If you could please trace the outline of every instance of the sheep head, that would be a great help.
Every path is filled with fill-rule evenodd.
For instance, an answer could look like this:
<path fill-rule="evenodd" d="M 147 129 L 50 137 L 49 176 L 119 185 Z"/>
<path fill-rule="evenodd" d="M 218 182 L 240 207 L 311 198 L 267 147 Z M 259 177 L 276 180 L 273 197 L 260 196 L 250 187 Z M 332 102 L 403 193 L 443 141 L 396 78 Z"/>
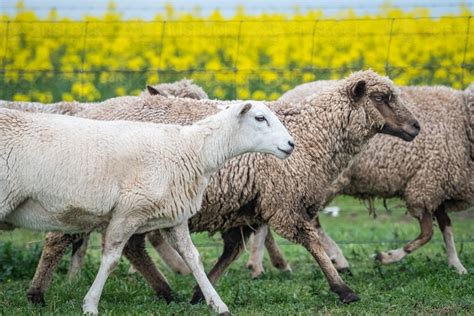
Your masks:
<path fill-rule="evenodd" d="M 420 130 L 420 125 L 401 98 L 399 90 L 389 78 L 383 77 L 372 71 L 368 70 L 354 73 L 345 81 L 346 92 L 353 105 L 360 108 L 364 109 L 366 114 L 368 123 L 376 129 L 376 132 L 392 135 L 400 138 L 406 141 L 412 141 L 418 134 Z"/>
<path fill-rule="evenodd" d="M 273 155 L 280 159 L 285 159 L 289 157 L 294 150 L 295 144 L 293 137 L 291 137 L 288 131 L 278 118 L 263 102 L 255 101 L 244 101 L 244 102 L 230 106 L 226 111 L 232 114 L 236 119 L 237 126 L 234 130 L 233 140 L 236 148 L 240 148 L 238 152 L 257 152 L 268 153 Z"/>
<path fill-rule="evenodd" d="M 176 97 L 189 98 L 198 100 L 203 99 L 208 99 L 208 96 L 200 86 L 194 84 L 192 80 L 183 79 L 172 83 L 164 83 L 152 86 L 153 85 L 147 85 L 145 90 L 141 95 L 159 95 L 167 97 L 173 96 Z"/>

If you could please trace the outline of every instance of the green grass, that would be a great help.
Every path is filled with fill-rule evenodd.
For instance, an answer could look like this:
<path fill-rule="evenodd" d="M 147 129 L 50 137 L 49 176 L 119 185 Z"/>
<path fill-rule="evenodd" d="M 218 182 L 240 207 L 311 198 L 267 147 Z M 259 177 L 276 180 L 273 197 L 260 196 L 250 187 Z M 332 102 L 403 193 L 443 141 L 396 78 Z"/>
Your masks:
<path fill-rule="evenodd" d="M 267 257 L 264 263 L 266 273 L 261 279 L 252 280 L 244 265 L 248 257 L 246 253 L 235 263 L 215 287 L 234 315 L 246 315 L 377 314 L 403 315 L 408 314 L 474 314 L 474 247 L 472 226 L 474 214 L 466 212 L 452 215 L 460 258 L 471 274 L 460 276 L 448 267 L 440 233 L 436 230 L 433 240 L 426 246 L 399 263 L 388 266 L 375 265 L 372 255 L 377 251 L 401 246 L 404 241 L 415 237 L 419 233 L 416 221 L 405 214 L 398 201 L 391 201 L 392 214 L 387 213 L 378 202 L 378 219 L 369 217 L 365 208 L 360 202 L 343 196 L 332 203 L 342 208 L 341 216 L 334 218 L 322 214 L 321 222 L 334 239 L 339 242 L 353 269 L 354 276 L 344 276 L 345 281 L 362 297 L 360 302 L 344 306 L 329 289 L 324 277 L 310 256 L 303 248 L 278 238 L 282 249 L 293 268 L 293 274 L 282 273 L 271 267 Z M 97 271 L 100 253 L 99 240 L 95 237 L 85 263 L 85 267 L 79 279 L 69 283 L 65 276 L 68 258 L 61 264 L 47 297 L 47 307 L 36 307 L 27 302 L 25 293 L 34 270 L 42 237 L 41 233 L 18 230 L 2 233 L 0 253 L 0 315 L 58 315 L 81 314 L 81 302 Z M 153 292 L 139 275 L 127 275 L 128 263 L 124 258 L 117 270 L 108 280 L 98 310 L 105 315 L 184 315 L 211 314 L 205 304 L 193 305 L 188 304 L 195 282 L 192 276 L 177 276 L 164 266 L 154 251 L 150 249 L 160 268 L 164 272 L 180 302 L 168 304 L 153 298 Z M 207 271 L 221 252 L 219 236 L 209 237 L 205 234 L 195 234 L 193 238 L 201 253 Z"/>

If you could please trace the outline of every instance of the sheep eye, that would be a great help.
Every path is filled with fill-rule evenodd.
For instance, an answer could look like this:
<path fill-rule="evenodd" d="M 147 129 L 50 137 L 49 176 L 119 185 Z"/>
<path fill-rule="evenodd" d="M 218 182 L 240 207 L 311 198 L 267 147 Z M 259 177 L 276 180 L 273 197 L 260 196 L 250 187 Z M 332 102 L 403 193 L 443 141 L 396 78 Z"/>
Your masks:
<path fill-rule="evenodd" d="M 375 97 L 375 101 L 378 102 L 382 102 L 383 100 L 383 96 L 378 95 L 376 96 Z"/>
<path fill-rule="evenodd" d="M 262 115 L 257 115 L 259 116 L 255 116 L 255 119 L 260 122 L 266 121 L 266 118 Z"/>

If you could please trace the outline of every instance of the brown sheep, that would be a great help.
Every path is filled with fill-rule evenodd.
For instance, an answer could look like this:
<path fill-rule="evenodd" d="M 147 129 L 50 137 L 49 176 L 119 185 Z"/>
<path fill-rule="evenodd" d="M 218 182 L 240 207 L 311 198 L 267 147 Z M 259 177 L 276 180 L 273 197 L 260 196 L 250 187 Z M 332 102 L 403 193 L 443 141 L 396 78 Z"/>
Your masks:
<path fill-rule="evenodd" d="M 394 138 L 378 135 L 369 141 L 368 146 L 357 156 L 352 165 L 338 178 L 333 187 L 333 195 L 344 194 L 364 199 L 377 197 L 384 198 L 398 197 L 406 202 L 408 212 L 418 220 L 421 232 L 418 237 L 401 248 L 379 253 L 376 258 L 385 264 L 397 262 L 430 241 L 433 233 L 432 225 L 433 217 L 437 219 L 443 237 L 448 258 L 448 265 L 454 267 L 459 274 L 468 272 L 458 258 L 455 246 L 451 222 L 446 212 L 464 210 L 474 205 L 474 83 L 463 92 L 445 87 L 401 87 L 402 97 L 409 103 L 409 108 L 420 120 L 424 127 L 417 139 L 409 145 Z M 322 239 L 324 248 L 339 270 L 347 270 L 349 265 L 338 246 L 316 222 L 315 224 Z M 299 86 L 283 95 L 280 99 L 288 101 L 298 101 L 323 90 L 332 81 L 320 81 Z M 252 245 L 253 252 L 248 265 L 254 269 L 253 275 L 258 276 L 262 271 L 260 256 L 263 249 L 263 243 Z M 268 239 L 270 257 L 282 258 L 277 245 Z M 254 241 L 265 240 L 266 230 L 262 227 Z"/>

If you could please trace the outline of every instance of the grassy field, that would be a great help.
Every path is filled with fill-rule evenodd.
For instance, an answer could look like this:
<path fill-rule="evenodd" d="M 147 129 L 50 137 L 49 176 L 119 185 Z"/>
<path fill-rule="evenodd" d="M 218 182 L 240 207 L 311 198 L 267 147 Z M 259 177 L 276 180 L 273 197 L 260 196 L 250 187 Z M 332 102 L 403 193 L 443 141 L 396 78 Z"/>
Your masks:
<path fill-rule="evenodd" d="M 340 245 L 352 265 L 354 276 L 343 276 L 347 282 L 361 296 L 361 301 L 350 305 L 343 305 L 329 290 L 326 281 L 308 253 L 301 247 L 280 239 L 282 248 L 293 269 L 293 274 L 280 273 L 270 266 L 269 259 L 265 258 L 266 274 L 260 279 L 253 281 L 244 266 L 249 254 L 244 254 L 230 269 L 217 285 L 216 289 L 235 315 L 342 314 L 474 314 L 474 234 L 472 228 L 474 212 L 452 214 L 460 258 L 471 274 L 460 276 L 447 267 L 441 235 L 437 230 L 431 243 L 402 262 L 388 266 L 380 266 L 374 263 L 372 254 L 379 250 L 397 247 L 418 234 L 418 227 L 413 219 L 405 215 L 398 201 L 389 202 L 392 213 L 387 213 L 378 202 L 378 219 L 370 218 L 361 202 L 343 196 L 332 203 L 341 207 L 342 211 L 339 217 L 322 216 L 321 222 Z M 84 271 L 76 281 L 68 282 L 65 276 L 68 260 L 64 260 L 46 297 L 49 306 L 41 308 L 33 306 L 27 302 L 25 293 L 34 270 L 41 244 L 42 234 L 19 230 L 2 233 L 0 254 L 0 315 L 50 315 L 81 314 L 82 299 L 91 283 L 98 268 L 100 250 L 97 235 L 86 259 Z M 163 315 L 167 314 L 186 315 L 210 314 L 209 309 L 203 304 L 193 306 L 188 303 L 195 282 L 192 276 L 176 276 L 159 260 L 155 252 L 151 251 L 156 261 L 164 272 L 180 302 L 168 304 L 153 298 L 153 293 L 140 276 L 127 274 L 129 264 L 124 258 L 118 269 L 108 280 L 98 309 L 104 315 Z M 221 252 L 219 236 L 210 238 L 205 234 L 195 234 L 193 238 L 202 256 L 207 271 Z"/>

